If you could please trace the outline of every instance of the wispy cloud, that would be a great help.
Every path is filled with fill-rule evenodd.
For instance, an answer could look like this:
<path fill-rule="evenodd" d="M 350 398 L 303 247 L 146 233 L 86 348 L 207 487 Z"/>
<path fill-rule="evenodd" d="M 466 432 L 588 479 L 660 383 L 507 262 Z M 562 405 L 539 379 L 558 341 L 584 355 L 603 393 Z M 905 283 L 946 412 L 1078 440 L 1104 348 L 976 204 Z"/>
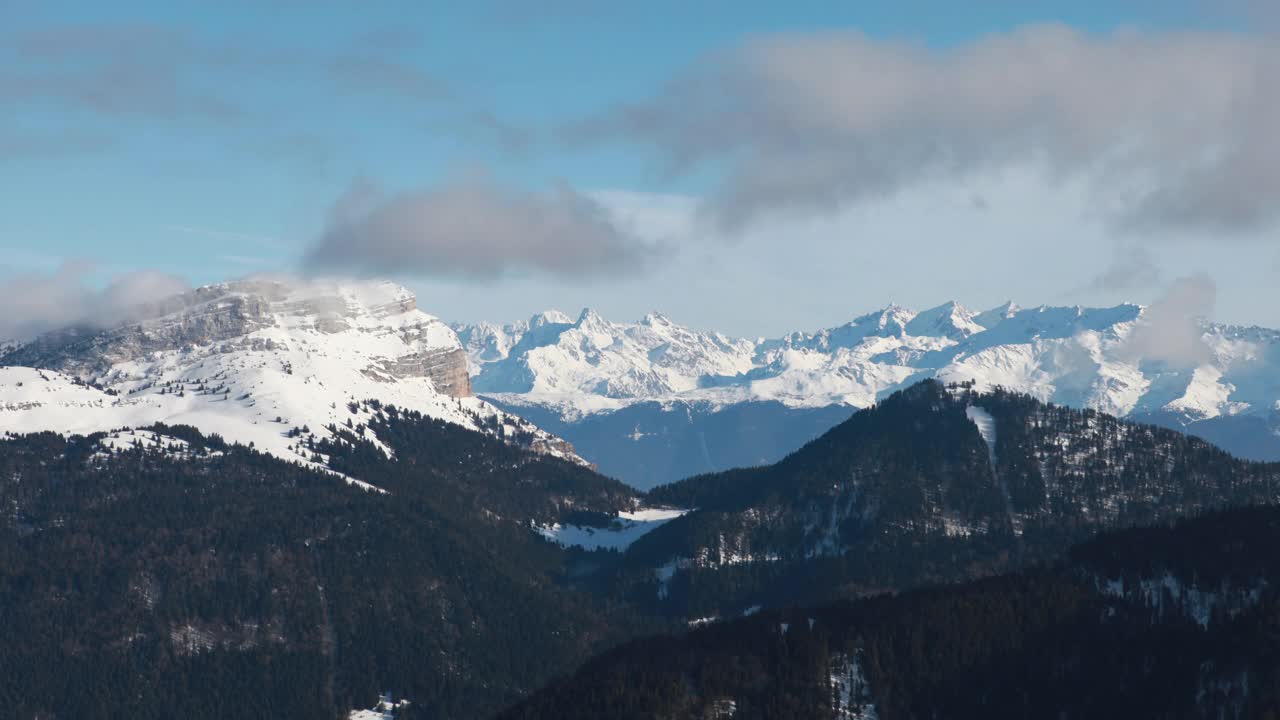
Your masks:
<path fill-rule="evenodd" d="M 368 55 L 346 55 L 333 59 L 329 65 L 329 73 L 336 84 L 345 91 L 367 93 L 385 93 L 418 101 L 436 103 L 449 98 L 452 93 L 447 83 L 438 77 L 412 64 L 387 58 Z"/>
<path fill-rule="evenodd" d="M 1118 228 L 1143 233 L 1206 229 L 1221 233 L 1253 230 L 1280 220 L 1280 146 L 1272 134 L 1280 122 L 1280 47 L 1265 37 L 1199 32 L 1089 34 L 1058 25 L 1038 25 L 989 36 L 948 50 L 873 38 L 854 32 L 784 34 L 758 38 L 690 66 L 654 98 L 621 106 L 567 131 L 572 141 L 629 140 L 655 147 L 673 174 L 704 167 L 725 168 L 725 179 L 704 210 L 722 226 L 734 228 L 764 215 L 829 213 L 922 183 L 956 179 L 1013 166 L 1038 166 L 1052 177 L 1087 177 L 1097 193 L 1096 205 Z"/>
<path fill-rule="evenodd" d="M 116 274 L 101 286 L 90 283 L 90 277 L 96 267 L 90 261 L 78 260 L 67 262 L 51 273 L 27 273 L 9 277 L 0 282 L 0 297 L 5 297 L 5 311 L 0 314 L 0 340 L 28 339 L 46 331 L 75 326 L 107 327 L 130 320 L 149 304 L 185 291 L 190 287 L 181 278 L 165 273 L 146 271 Z"/>
<path fill-rule="evenodd" d="M 407 101 L 416 104 L 421 115 L 437 132 L 468 132 L 470 137 L 499 143 L 506 148 L 525 141 L 519 128 L 499 118 L 480 93 L 455 83 L 446 75 L 415 60 L 412 53 L 424 40 L 412 29 L 388 28 L 354 31 L 345 41 L 321 48 L 291 42 L 286 38 L 268 42 L 260 37 L 217 35 L 192 29 L 146 24 L 102 24 L 55 25 L 9 32 L 0 27 L 0 106 L 58 112 L 84 129 L 79 134 L 94 134 L 112 140 L 107 131 L 118 134 L 143 127 L 142 120 L 157 123 L 168 129 L 191 126 L 203 132 L 228 132 L 224 140 L 257 150 L 262 145 L 271 145 L 270 155 L 314 167 L 324 165 L 332 139 L 299 124 L 284 97 L 331 101 L 335 96 L 360 100 L 352 106 L 355 112 L 386 112 L 388 102 Z M 0 135 L 0 159 L 17 154 Z M 123 126 L 109 121 L 123 118 L 131 122 Z M 485 132 L 471 132 L 476 124 Z"/>
<path fill-rule="evenodd" d="M 1153 287 L 1159 282 L 1161 274 L 1154 253 L 1149 249 L 1140 245 L 1130 245 L 1118 248 L 1111 264 L 1088 284 L 1087 290 L 1107 292 L 1118 292 Z"/>

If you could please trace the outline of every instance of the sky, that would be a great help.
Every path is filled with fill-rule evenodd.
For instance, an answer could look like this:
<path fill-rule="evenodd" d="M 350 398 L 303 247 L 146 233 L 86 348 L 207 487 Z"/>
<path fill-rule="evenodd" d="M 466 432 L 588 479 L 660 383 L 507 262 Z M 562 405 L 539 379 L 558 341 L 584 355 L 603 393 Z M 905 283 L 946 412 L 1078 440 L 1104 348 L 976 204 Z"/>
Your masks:
<path fill-rule="evenodd" d="M 585 306 L 622 321 L 656 310 L 694 327 L 753 337 L 831 326 L 891 303 L 923 309 L 952 299 L 979 310 L 1012 300 L 1023 306 L 1152 302 L 1189 277 L 1208 288 L 1193 310 L 1225 322 L 1280 327 L 1280 139 L 1280 46 L 1273 4 L 1260 0 L 897 2 L 621 2 L 494 0 L 475 2 L 0 2 L 0 298 L 10 298 L 6 328 L 24 331 L 92 317 L 157 293 L 259 273 L 391 277 L 417 291 L 421 308 L 451 321 L 514 320 L 551 307 L 573 312 Z"/>

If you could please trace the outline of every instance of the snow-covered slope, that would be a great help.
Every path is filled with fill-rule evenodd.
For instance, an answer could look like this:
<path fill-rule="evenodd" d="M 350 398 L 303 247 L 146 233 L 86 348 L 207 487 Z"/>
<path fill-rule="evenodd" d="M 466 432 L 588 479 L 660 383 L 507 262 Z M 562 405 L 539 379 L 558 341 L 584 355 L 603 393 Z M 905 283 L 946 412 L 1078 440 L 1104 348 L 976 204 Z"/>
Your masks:
<path fill-rule="evenodd" d="M 533 429 L 530 424 L 471 395 L 464 353 L 454 332 L 441 321 L 417 309 L 413 294 L 389 282 L 326 282 L 275 279 L 240 281 L 201 288 L 145 310 L 145 320 L 102 330 L 64 330 L 20 343 L 0 357 L 0 431 L 23 433 L 42 430 L 84 434 L 156 423 L 187 424 L 285 458 L 311 463 L 315 458 L 301 446 L 300 430 L 324 437 L 329 426 L 359 425 L 371 412 L 362 401 L 375 400 L 473 428 Z M 536 430 L 534 448 L 577 459 L 566 442 Z"/>
<path fill-rule="evenodd" d="M 490 324 L 455 326 L 472 363 L 473 383 L 478 393 L 520 394 L 582 413 L 620 408 L 634 400 L 692 395 L 717 378 L 735 378 L 754 369 L 755 342 L 731 339 L 717 333 L 702 333 L 679 326 L 656 312 L 633 324 L 610 323 L 590 309 L 584 309 L 575 322 L 557 311 L 544 312 L 525 322 L 500 327 Z"/>
<path fill-rule="evenodd" d="M 655 313 L 636 323 L 613 323 L 586 309 L 573 323 L 561 312 L 542 313 L 529 321 L 503 326 L 488 324 L 454 326 L 466 348 L 477 393 L 518 396 L 525 402 L 560 406 L 586 414 L 649 400 L 697 399 L 724 404 L 753 400 L 775 400 L 794 408 L 839 404 L 864 408 L 894 390 L 927 377 L 976 381 L 979 387 L 1002 385 L 1065 404 L 1089 406 L 1120 415 L 1160 411 L 1176 412 L 1189 421 L 1225 415 L 1254 414 L 1267 416 L 1276 411 L 1280 393 L 1280 331 L 1203 324 L 1203 339 L 1212 360 L 1199 366 L 1178 366 L 1141 356 L 1130 339 L 1145 310 L 1133 304 L 1101 309 L 1073 307 L 1018 308 L 1010 304 L 980 314 L 951 303 L 919 313 L 894 305 L 838 327 L 766 340 L 748 340 L 686 329 Z"/>
<path fill-rule="evenodd" d="M 763 340 L 740 339 L 686 329 L 655 313 L 636 323 L 611 323 L 588 309 L 575 320 L 554 311 L 512 325 L 454 325 L 467 351 L 475 390 L 507 407 L 536 409 L 571 424 L 646 402 L 712 413 L 737 404 L 771 402 L 792 410 L 837 406 L 866 407 L 894 391 L 930 376 L 950 381 L 975 381 L 979 389 L 1004 385 L 1044 400 L 1177 426 L 1221 427 L 1207 420 L 1245 422 L 1261 437 L 1273 439 L 1280 454 L 1280 331 L 1204 323 L 1200 326 L 1206 361 L 1197 365 L 1172 363 L 1150 355 L 1134 334 L 1145 322 L 1145 309 L 1134 304 L 1105 308 L 1057 307 L 1019 308 L 1011 303 L 983 312 L 973 312 L 954 302 L 918 313 L 895 305 L 858 317 L 839 327 Z M 590 447 L 578 444 L 584 455 L 593 460 Z M 637 425 L 635 435 L 642 438 L 647 430 Z"/>
<path fill-rule="evenodd" d="M 596 527 L 557 523 L 534 527 L 538 532 L 548 539 L 564 547 L 580 547 L 586 550 L 608 549 L 624 551 L 639 538 L 669 521 L 686 514 L 686 510 L 667 508 L 640 508 L 633 511 L 623 511 L 606 526 Z"/>

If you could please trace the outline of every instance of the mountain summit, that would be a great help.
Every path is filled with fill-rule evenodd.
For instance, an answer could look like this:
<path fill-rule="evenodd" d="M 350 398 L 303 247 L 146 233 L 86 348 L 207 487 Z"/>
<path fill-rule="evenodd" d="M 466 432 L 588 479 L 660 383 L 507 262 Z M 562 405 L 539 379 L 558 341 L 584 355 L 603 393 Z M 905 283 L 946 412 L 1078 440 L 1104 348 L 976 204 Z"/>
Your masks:
<path fill-rule="evenodd" d="M 614 323 L 586 310 L 575 323 L 454 325 L 467 352 L 476 392 L 566 437 L 603 470 L 643 487 L 693 474 L 773 461 L 848 416 L 848 409 L 868 407 L 892 393 L 927 378 L 1021 391 L 1041 400 L 1186 429 L 1245 457 L 1280 460 L 1280 355 L 1280 331 L 1200 322 L 1188 335 L 1203 347 L 1196 362 L 1161 355 L 1158 328 L 1145 308 L 1127 303 L 1109 308 L 1049 307 L 1021 308 L 1010 302 L 980 313 L 952 301 L 921 312 L 893 304 L 836 327 L 766 339 L 743 339 L 686 328 L 653 313 L 638 323 Z M 806 435 L 790 445 L 777 443 L 785 428 L 803 427 Z M 616 439 L 628 437 L 633 448 Z"/>
<path fill-rule="evenodd" d="M 15 432 L 42 430 L 88 433 L 157 423 L 187 424 L 289 459 L 315 463 L 314 453 L 303 448 L 299 437 L 328 438 L 332 427 L 361 424 L 369 412 L 363 401 L 372 400 L 472 428 L 532 438 L 539 449 L 572 456 L 568 445 L 472 395 L 465 354 L 454 332 L 442 321 L 418 309 L 413 293 L 393 283 L 278 279 L 253 279 L 207 286 L 141 309 L 135 321 L 108 328 L 67 328 L 16 344 L 0 356 L 0 430 Z"/>

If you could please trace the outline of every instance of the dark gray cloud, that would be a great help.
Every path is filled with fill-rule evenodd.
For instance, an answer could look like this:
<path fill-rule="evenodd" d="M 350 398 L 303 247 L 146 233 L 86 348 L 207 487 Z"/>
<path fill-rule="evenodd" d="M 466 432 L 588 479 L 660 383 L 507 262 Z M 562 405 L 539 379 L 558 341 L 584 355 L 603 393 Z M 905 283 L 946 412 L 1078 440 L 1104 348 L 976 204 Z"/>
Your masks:
<path fill-rule="evenodd" d="M 493 279 L 504 275 L 534 272 L 570 279 L 637 271 L 663 251 L 660 247 L 641 241 L 617 223 L 600 204 L 562 184 L 542 193 L 504 189 L 482 179 L 457 182 L 427 190 L 388 196 L 367 182 L 356 183 L 334 203 L 326 229 L 304 258 L 304 266 L 313 271 Z"/>
<path fill-rule="evenodd" d="M 89 281 L 94 265 L 86 261 L 71 261 L 50 274 L 21 274 L 0 280 L 0 297 L 5 298 L 5 310 L 0 315 L 0 340 L 28 339 L 46 331 L 75 326 L 109 327 L 140 316 L 148 305 L 190 289 L 188 284 L 176 276 L 154 271 L 144 271 L 119 274 L 112 278 L 103 286 L 96 286 Z"/>
<path fill-rule="evenodd" d="M 988 36 L 966 45 L 942 50 L 903 42 L 886 42 L 849 31 L 759 37 L 733 50 L 707 57 L 675 78 L 654 98 L 614 109 L 567 131 L 574 141 L 628 140 L 655 146 L 673 174 L 704 167 L 726 168 L 725 181 L 705 208 L 723 226 L 734 228 L 763 215 L 833 211 L 927 181 L 950 180 L 1013 166 L 1041 166 L 1052 178 L 1087 178 L 1100 211 L 1123 228 L 1146 232 L 1181 230 L 1249 231 L 1280 219 L 1280 145 L 1271 129 L 1280 124 L 1280 46 L 1268 37 L 1194 32 L 1085 34 L 1061 25 L 1040 25 Z"/>

